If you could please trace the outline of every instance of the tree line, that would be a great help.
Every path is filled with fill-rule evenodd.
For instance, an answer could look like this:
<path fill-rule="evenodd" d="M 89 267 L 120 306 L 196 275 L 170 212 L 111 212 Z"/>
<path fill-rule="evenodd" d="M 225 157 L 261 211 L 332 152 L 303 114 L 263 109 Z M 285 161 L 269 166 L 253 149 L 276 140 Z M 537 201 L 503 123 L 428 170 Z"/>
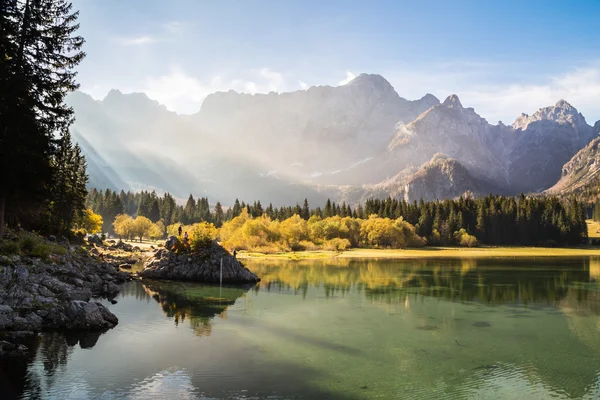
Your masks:
<path fill-rule="evenodd" d="M 400 219 L 414 228 L 415 233 L 430 245 L 472 245 L 476 243 L 491 245 L 575 245 L 587 242 L 586 205 L 574 199 L 562 201 L 555 197 L 528 197 L 524 195 L 517 197 L 490 195 L 479 198 L 461 197 L 456 200 L 407 202 L 389 197 L 385 199 L 371 199 L 354 207 L 344 202 L 338 204 L 328 199 L 323 207 L 310 208 L 307 199 L 300 205 L 284 207 L 262 206 L 261 202 L 246 203 L 236 200 L 232 207 L 224 207 L 218 202 L 212 207 L 205 196 L 197 200 L 191 194 L 185 204 L 178 204 L 170 193 L 159 196 L 154 192 L 130 192 L 100 191 L 93 189 L 88 196 L 87 205 L 104 218 L 106 232 L 114 233 L 113 223 L 117 215 L 124 214 L 147 217 L 152 223 L 160 223 L 165 235 L 171 226 L 170 232 L 180 225 L 190 226 L 201 222 L 212 223 L 217 229 L 243 214 L 251 220 L 266 217 L 271 221 L 283 222 L 296 217 L 305 221 L 314 220 L 325 220 L 332 217 L 348 218 L 359 221 L 367 221 L 373 216 L 394 221 Z"/>
<path fill-rule="evenodd" d="M 74 69 L 86 55 L 81 49 L 85 39 L 76 35 L 78 12 L 73 12 L 71 3 L 64 0 L 1 0 L 0 5 L 0 240 L 7 226 L 53 233 L 69 234 L 74 225 L 84 217 L 87 179 L 85 159 L 78 145 L 72 143 L 69 128 L 74 119 L 73 110 L 65 104 L 64 99 L 68 92 L 78 89 Z"/>

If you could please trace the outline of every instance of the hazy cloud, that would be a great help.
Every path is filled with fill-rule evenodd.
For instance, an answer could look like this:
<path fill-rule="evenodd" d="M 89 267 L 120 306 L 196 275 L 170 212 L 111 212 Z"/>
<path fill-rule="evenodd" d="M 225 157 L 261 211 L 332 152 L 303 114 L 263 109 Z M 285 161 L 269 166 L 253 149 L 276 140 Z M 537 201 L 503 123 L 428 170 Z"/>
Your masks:
<path fill-rule="evenodd" d="M 577 69 L 559 76 L 549 78 L 544 83 L 532 84 L 488 85 L 459 92 L 463 104 L 471 106 L 481 115 L 494 123 L 500 120 L 507 124 L 511 123 L 521 112 L 531 114 L 543 107 L 555 104 L 558 100 L 564 99 L 579 110 L 586 118 L 589 124 L 593 124 L 600 116 L 598 105 L 600 98 L 600 66 L 589 67 Z"/>
<path fill-rule="evenodd" d="M 281 92 L 287 90 L 287 86 L 281 73 L 266 68 L 248 71 L 242 74 L 245 78 L 232 78 L 222 75 L 216 75 L 208 80 L 201 80 L 187 74 L 180 68 L 174 67 L 168 74 L 156 77 L 147 77 L 144 87 L 135 90 L 144 92 L 151 98 L 163 104 L 170 110 L 186 114 L 194 113 L 200 110 L 202 102 L 209 94 L 219 91 L 235 90 L 235 91 L 254 94 L 254 93 Z"/>
<path fill-rule="evenodd" d="M 400 96 L 410 99 L 417 99 L 428 93 L 434 94 L 442 101 L 449 95 L 455 93 L 460 97 L 463 106 L 474 108 L 476 112 L 491 123 L 496 123 L 500 120 L 509 125 L 522 113 L 532 114 L 540 108 L 555 104 L 559 99 L 565 99 L 582 113 L 592 125 L 600 116 L 600 110 L 597 105 L 600 98 L 600 64 L 592 64 L 553 76 L 533 76 L 530 83 L 514 82 L 497 83 L 497 71 L 508 67 L 504 65 L 471 62 L 467 63 L 455 63 L 438 64 L 435 68 L 422 68 L 398 69 L 388 74 L 382 73 L 391 83 Z M 511 65 L 510 68 L 519 69 L 519 66 Z"/>
<path fill-rule="evenodd" d="M 347 71 L 346 74 L 346 78 L 339 82 L 338 83 L 339 86 L 345 85 L 346 84 L 353 80 L 353 79 L 357 76 L 350 71 Z"/>
<path fill-rule="evenodd" d="M 136 46 L 149 44 L 157 42 L 156 41 L 156 39 L 150 36 L 146 35 L 143 36 L 127 38 L 122 38 L 118 39 L 118 40 L 121 45 L 130 46 Z"/>

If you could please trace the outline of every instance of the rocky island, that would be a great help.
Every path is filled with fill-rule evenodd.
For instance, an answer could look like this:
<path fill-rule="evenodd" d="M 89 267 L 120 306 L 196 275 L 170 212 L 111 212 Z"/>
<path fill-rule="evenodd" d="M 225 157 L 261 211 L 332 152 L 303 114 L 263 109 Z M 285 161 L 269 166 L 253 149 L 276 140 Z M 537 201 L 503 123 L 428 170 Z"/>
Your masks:
<path fill-rule="evenodd" d="M 238 284 L 259 282 L 260 278 L 248 269 L 225 249 L 213 240 L 203 248 L 188 254 L 184 253 L 180 254 L 164 249 L 157 250 L 151 258 L 147 260 L 142 271 L 138 273 L 139 278 L 159 279 L 213 283 Z"/>

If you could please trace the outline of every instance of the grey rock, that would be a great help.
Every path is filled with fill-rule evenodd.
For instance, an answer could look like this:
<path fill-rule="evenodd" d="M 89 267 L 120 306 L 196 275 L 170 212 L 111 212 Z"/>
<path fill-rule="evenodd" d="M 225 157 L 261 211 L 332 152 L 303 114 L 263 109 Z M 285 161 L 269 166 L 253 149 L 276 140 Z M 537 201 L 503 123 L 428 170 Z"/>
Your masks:
<path fill-rule="evenodd" d="M 7 305 L 0 304 L 0 314 L 4 314 L 11 313 L 13 312 L 13 308 Z"/>
<path fill-rule="evenodd" d="M 103 244 L 101 238 L 96 234 L 95 234 L 88 237 L 87 240 L 89 244 L 93 244 L 101 246 Z"/>
<path fill-rule="evenodd" d="M 80 329 L 84 330 L 103 329 L 113 328 L 118 322 L 118 318 L 107 309 L 106 307 L 99 303 L 95 302 L 87 302 L 74 300 L 69 303 L 65 309 L 65 315 L 69 318 L 68 327 L 70 329 Z"/>
<path fill-rule="evenodd" d="M 91 290 L 86 288 L 87 289 L 83 289 L 71 290 L 68 294 L 68 298 L 71 300 L 89 301 L 92 296 L 92 292 Z"/>
<path fill-rule="evenodd" d="M 255 282 L 261 281 L 259 277 L 248 269 L 240 262 L 232 256 L 221 246 L 213 241 L 208 247 L 195 254 L 189 256 L 185 255 L 179 255 L 169 252 L 156 252 L 155 255 L 161 255 L 160 261 L 154 257 L 147 261 L 143 270 L 137 274 L 143 278 L 178 280 L 219 283 L 220 279 L 220 270 L 221 260 L 223 260 L 222 283 L 237 284 Z"/>

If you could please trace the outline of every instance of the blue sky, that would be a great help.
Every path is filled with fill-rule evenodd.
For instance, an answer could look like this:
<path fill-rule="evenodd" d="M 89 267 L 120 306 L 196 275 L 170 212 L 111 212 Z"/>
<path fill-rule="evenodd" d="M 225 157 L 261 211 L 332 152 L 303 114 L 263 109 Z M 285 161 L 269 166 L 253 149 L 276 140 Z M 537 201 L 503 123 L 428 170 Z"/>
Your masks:
<path fill-rule="evenodd" d="M 379 73 L 390 81 L 401 96 L 412 100 L 430 92 L 442 100 L 451 93 L 458 93 L 464 106 L 470 106 L 491 122 L 511 123 L 521 112 L 532 113 L 539 107 L 553 104 L 563 97 L 580 110 L 591 124 L 600 117 L 600 1 L 537 1 L 533 0 L 515 1 L 443 1 L 302 1 L 282 0 L 276 1 L 124 0 L 73 0 L 74 7 L 80 10 L 81 35 L 85 36 L 87 57 L 79 67 L 81 90 L 102 99 L 112 87 L 125 92 L 143 92 L 181 114 L 197 112 L 206 95 L 215 91 L 233 89 L 244 93 L 299 90 L 311 85 L 339 85 L 360 72 Z"/>

